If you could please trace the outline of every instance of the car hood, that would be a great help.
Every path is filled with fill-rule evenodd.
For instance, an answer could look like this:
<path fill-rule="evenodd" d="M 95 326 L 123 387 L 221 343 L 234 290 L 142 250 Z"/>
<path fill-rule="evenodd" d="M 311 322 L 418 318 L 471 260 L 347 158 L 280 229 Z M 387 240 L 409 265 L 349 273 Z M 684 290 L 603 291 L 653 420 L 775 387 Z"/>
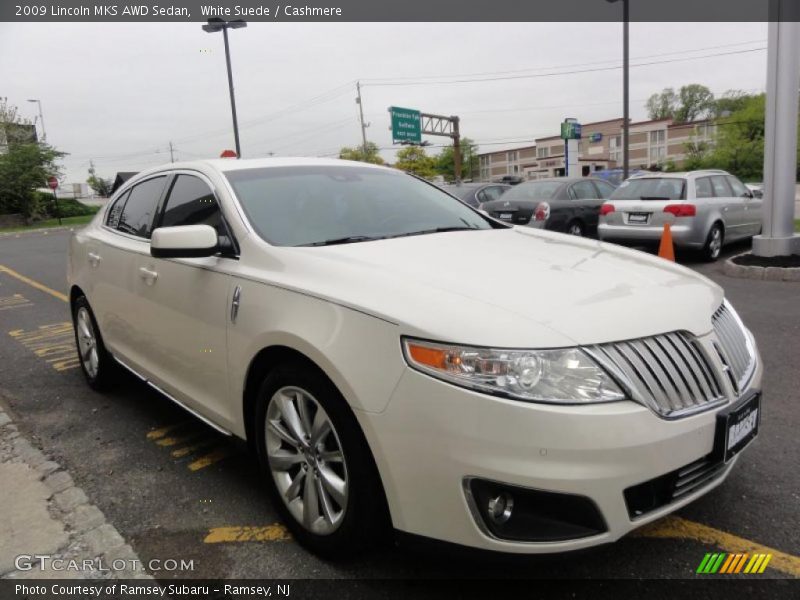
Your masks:
<path fill-rule="evenodd" d="M 497 347 L 553 347 L 624 340 L 682 329 L 701 336 L 711 330 L 711 316 L 722 301 L 723 292 L 717 285 L 688 269 L 650 255 L 601 242 L 527 228 L 442 233 L 324 247 L 272 248 L 279 263 L 271 270 L 270 282 L 320 297 L 400 325 L 404 333 L 440 340 Z"/>

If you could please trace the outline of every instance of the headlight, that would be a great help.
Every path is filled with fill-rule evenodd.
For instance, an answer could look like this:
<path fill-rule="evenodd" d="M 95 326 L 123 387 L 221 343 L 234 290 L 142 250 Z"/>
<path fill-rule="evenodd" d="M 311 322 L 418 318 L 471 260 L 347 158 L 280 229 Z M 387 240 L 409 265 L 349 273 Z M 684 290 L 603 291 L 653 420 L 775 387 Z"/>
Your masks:
<path fill-rule="evenodd" d="M 625 396 L 613 379 L 584 352 L 576 348 L 548 350 L 521 350 L 481 348 L 447 344 L 404 338 L 402 344 L 405 357 L 410 366 L 429 375 L 456 385 L 487 393 L 526 401 L 565 404 L 583 404 L 624 400 Z"/>

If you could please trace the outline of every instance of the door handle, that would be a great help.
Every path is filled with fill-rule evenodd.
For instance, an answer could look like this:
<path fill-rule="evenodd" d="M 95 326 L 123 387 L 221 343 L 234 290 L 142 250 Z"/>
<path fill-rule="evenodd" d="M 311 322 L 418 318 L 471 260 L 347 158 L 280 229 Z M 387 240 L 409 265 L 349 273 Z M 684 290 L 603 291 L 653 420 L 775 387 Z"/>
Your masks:
<path fill-rule="evenodd" d="M 158 273 L 156 271 L 149 269 L 145 267 L 139 267 L 139 273 L 140 277 L 146 281 L 148 285 L 152 285 L 156 281 L 158 277 Z"/>
<path fill-rule="evenodd" d="M 236 285 L 233 295 L 231 305 L 231 311 L 230 318 L 232 323 L 235 323 L 238 313 L 240 307 L 241 293 L 241 287 Z"/>
<path fill-rule="evenodd" d="M 94 267 L 96 267 L 101 260 L 102 259 L 100 255 L 94 252 L 88 252 L 87 255 L 88 260 L 90 264 Z"/>

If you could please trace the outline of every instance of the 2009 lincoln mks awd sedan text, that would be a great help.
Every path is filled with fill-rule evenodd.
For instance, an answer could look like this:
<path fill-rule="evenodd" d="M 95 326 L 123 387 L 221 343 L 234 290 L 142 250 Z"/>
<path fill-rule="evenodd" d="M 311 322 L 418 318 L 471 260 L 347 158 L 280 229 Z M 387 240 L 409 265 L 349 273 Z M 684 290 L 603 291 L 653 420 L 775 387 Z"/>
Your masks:
<path fill-rule="evenodd" d="M 78 346 L 88 384 L 99 389 L 111 383 L 120 364 L 217 429 L 248 441 L 257 453 L 275 505 L 298 540 L 328 556 L 360 548 L 388 528 L 472 547 L 516 553 L 560 552 L 606 543 L 697 498 L 722 482 L 759 427 L 762 368 L 753 339 L 717 285 L 693 272 L 662 259 L 601 242 L 501 223 L 467 206 L 428 183 L 390 168 L 334 160 L 269 159 L 180 162 L 138 174 L 122 187 L 88 227 L 73 234 L 67 274 Z"/>

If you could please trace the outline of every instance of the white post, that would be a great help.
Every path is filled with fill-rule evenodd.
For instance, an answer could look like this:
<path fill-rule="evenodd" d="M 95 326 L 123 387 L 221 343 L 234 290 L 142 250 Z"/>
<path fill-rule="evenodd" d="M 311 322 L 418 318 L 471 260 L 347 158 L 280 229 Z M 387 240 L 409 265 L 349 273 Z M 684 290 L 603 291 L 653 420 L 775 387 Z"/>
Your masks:
<path fill-rule="evenodd" d="M 800 23 L 789 21 L 769 22 L 768 31 L 767 82 L 766 103 L 763 214 L 763 231 L 753 239 L 753 253 L 758 256 L 784 256 L 800 252 L 800 236 L 794 233 L 794 212 L 797 157 L 798 93 L 800 82 Z M 788 0 L 779 0 L 782 5 L 779 10 L 780 18 L 788 18 L 782 11 L 784 5 L 788 8 Z"/>

